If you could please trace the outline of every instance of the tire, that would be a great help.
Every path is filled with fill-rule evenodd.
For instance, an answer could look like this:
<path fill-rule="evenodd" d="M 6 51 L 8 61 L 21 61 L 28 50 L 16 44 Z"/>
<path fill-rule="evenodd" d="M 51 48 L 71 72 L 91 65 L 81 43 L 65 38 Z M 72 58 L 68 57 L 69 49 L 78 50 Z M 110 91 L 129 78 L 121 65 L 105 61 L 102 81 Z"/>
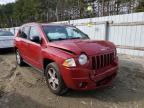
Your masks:
<path fill-rule="evenodd" d="M 16 59 L 17 63 L 19 66 L 23 66 L 24 64 L 24 62 L 20 54 L 18 48 L 16 51 Z"/>
<path fill-rule="evenodd" d="M 45 75 L 47 84 L 52 93 L 56 94 L 57 95 L 65 95 L 63 94 L 67 93 L 68 89 L 65 84 L 60 74 L 59 69 L 56 63 L 54 62 L 49 64 L 46 66 L 45 72 L 46 74 Z"/>

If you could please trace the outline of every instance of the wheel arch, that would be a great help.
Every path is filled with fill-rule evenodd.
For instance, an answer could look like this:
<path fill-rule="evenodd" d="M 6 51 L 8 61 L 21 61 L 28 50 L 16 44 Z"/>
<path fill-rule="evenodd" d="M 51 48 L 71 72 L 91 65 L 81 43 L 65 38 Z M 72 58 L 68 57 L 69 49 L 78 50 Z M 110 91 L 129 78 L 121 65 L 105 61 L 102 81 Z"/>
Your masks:
<path fill-rule="evenodd" d="M 44 76 L 46 74 L 45 70 L 47 65 L 53 62 L 55 62 L 55 60 L 47 58 L 44 58 L 43 60 L 43 64 Z"/>

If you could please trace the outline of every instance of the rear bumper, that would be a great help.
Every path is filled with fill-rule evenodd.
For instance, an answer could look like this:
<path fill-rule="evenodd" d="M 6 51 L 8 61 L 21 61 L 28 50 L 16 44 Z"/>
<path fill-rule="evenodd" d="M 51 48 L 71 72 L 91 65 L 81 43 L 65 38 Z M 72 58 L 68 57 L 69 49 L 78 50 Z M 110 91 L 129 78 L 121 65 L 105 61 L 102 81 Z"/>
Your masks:
<path fill-rule="evenodd" d="M 91 90 L 103 87 L 110 85 L 113 80 L 116 76 L 117 74 L 118 66 L 113 66 L 115 67 L 112 67 L 104 71 L 100 74 L 94 75 L 90 73 L 93 73 L 92 70 L 84 69 L 78 69 L 74 68 L 76 69 L 63 68 L 63 72 L 62 74 L 64 81 L 68 88 L 70 88 L 76 90 Z"/>
<path fill-rule="evenodd" d="M 9 46 L 5 47 L 0 47 L 0 49 L 7 49 L 14 48 L 14 46 Z"/>
<path fill-rule="evenodd" d="M 14 46 L 14 40 L 0 40 L 0 49 L 11 48 L 15 47 Z"/>

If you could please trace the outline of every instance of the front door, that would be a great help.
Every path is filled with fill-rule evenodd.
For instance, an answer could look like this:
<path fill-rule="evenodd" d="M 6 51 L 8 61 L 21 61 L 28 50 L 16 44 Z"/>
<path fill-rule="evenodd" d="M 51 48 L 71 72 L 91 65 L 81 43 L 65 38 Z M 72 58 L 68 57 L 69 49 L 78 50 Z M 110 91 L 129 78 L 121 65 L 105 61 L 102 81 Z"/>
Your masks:
<path fill-rule="evenodd" d="M 28 53 L 29 63 L 33 66 L 39 69 L 42 69 L 42 65 L 41 52 L 41 44 L 34 42 L 31 41 L 31 38 L 34 36 L 39 36 L 41 38 L 38 27 L 34 26 L 31 26 L 29 36 L 29 43 L 28 41 L 29 44 L 28 49 Z"/>

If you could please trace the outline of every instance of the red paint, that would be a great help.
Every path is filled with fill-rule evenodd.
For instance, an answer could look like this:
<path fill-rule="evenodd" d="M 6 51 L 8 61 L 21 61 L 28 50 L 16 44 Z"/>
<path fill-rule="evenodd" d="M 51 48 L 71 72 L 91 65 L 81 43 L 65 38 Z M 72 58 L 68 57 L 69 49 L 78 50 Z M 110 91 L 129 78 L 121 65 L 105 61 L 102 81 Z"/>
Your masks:
<path fill-rule="evenodd" d="M 107 85 L 111 84 L 112 81 L 115 77 L 117 73 L 118 65 L 118 60 L 117 56 L 113 59 L 111 64 L 108 66 L 104 66 L 104 67 L 97 70 L 93 69 L 92 66 L 92 57 L 94 56 L 101 55 L 116 51 L 116 47 L 113 43 L 106 41 L 101 41 L 91 40 L 87 39 L 87 40 L 82 39 L 64 40 L 52 42 L 49 42 L 46 37 L 42 28 L 42 24 L 38 24 L 32 23 L 31 24 L 27 24 L 21 27 L 28 26 L 35 26 L 37 27 L 39 32 L 42 39 L 42 41 L 41 45 L 33 42 L 27 39 L 23 39 L 17 35 L 15 39 L 16 48 L 18 48 L 23 59 L 28 63 L 37 68 L 41 70 L 44 70 L 44 59 L 49 59 L 57 63 L 59 67 L 60 72 L 64 81 L 67 86 L 68 87 L 77 90 L 89 90 L 107 86 Z M 79 55 L 83 52 L 85 52 L 89 59 L 88 63 L 83 66 L 79 65 L 78 59 Z M 64 61 L 65 60 L 69 58 L 74 58 L 74 59 L 76 63 L 76 67 L 72 68 L 67 68 L 62 65 Z M 83 82 L 87 85 L 82 88 L 79 87 L 80 82 Z M 102 49 L 104 48 L 108 49 L 104 51 L 100 50 Z M 70 51 L 74 53 L 69 53 L 66 51 Z"/>

